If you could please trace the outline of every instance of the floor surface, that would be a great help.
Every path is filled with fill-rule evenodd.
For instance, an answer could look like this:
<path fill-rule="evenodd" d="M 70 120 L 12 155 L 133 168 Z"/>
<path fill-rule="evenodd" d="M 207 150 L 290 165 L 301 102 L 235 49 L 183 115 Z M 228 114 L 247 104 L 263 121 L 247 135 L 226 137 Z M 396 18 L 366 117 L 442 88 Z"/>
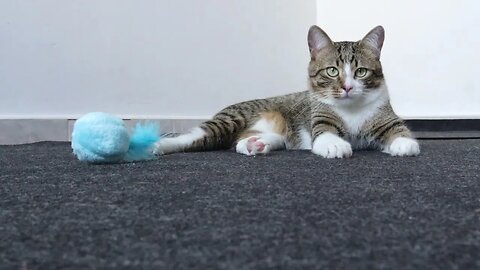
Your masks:
<path fill-rule="evenodd" d="M 307 151 L 275 152 L 268 156 L 248 157 L 228 151 L 172 154 L 150 162 L 107 165 L 87 165 L 76 160 L 67 143 L 41 143 L 13 146 L 0 146 L 0 269 L 332 269 L 480 269 L 480 140 L 425 140 L 421 142 L 422 154 L 414 158 L 395 158 L 376 151 L 356 151 L 352 159 L 323 160 Z"/>

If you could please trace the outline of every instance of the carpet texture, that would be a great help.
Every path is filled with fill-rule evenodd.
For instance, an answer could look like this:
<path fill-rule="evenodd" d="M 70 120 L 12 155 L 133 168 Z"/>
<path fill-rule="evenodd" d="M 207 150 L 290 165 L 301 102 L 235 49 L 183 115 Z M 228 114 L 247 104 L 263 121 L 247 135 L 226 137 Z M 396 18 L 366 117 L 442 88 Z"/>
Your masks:
<path fill-rule="evenodd" d="M 0 146 L 0 269 L 328 269 L 480 269 L 480 140 L 421 141 L 422 155 L 415 158 L 396 158 L 374 151 L 355 152 L 353 159 L 325 160 L 306 151 L 275 152 L 268 156 L 247 157 L 229 151 L 172 154 L 150 162 L 108 165 L 88 165 L 75 160 L 67 143 L 42 143 L 14 146 Z"/>

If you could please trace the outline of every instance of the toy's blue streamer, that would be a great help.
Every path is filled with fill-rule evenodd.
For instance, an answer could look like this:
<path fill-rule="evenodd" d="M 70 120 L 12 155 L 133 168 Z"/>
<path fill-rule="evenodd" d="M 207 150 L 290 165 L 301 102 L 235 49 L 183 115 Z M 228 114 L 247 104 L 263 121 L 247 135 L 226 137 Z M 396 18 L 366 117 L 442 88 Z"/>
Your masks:
<path fill-rule="evenodd" d="M 159 140 L 159 124 L 152 122 L 146 122 L 144 123 L 137 123 L 132 135 L 131 135 L 129 148 L 124 159 L 126 161 L 131 161 L 150 160 L 155 158 L 153 151 L 154 144 Z"/>

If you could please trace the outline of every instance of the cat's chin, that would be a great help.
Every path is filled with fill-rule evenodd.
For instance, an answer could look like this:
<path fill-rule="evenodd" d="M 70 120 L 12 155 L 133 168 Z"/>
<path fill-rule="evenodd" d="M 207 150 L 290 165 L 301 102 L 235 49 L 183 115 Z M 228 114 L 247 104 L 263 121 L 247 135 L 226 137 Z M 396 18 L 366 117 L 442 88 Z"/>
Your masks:
<path fill-rule="evenodd" d="M 375 93 L 377 94 L 362 95 L 356 96 L 342 97 L 332 98 L 334 97 L 326 98 L 320 98 L 320 101 L 325 104 L 335 107 L 342 108 L 362 108 L 370 106 L 373 103 L 377 103 L 382 104 L 388 101 L 388 95 L 381 93 Z"/>
<path fill-rule="evenodd" d="M 336 100 L 348 102 L 353 102 L 357 101 L 362 98 L 362 94 L 360 93 L 356 94 L 346 94 L 341 96 L 337 98 L 336 99 Z"/>
<path fill-rule="evenodd" d="M 335 101 L 342 103 L 353 103 L 357 102 L 361 100 L 361 96 L 348 96 L 344 97 L 336 98 Z"/>
<path fill-rule="evenodd" d="M 360 95 L 354 95 L 350 96 L 336 97 L 320 98 L 320 102 L 333 106 L 353 106 L 357 104 L 364 103 L 364 99 L 365 98 Z"/>
<path fill-rule="evenodd" d="M 335 98 L 334 103 L 335 106 L 346 107 L 355 106 L 359 106 L 365 103 L 365 99 L 363 97 L 359 96 L 351 96 L 347 97 Z"/>

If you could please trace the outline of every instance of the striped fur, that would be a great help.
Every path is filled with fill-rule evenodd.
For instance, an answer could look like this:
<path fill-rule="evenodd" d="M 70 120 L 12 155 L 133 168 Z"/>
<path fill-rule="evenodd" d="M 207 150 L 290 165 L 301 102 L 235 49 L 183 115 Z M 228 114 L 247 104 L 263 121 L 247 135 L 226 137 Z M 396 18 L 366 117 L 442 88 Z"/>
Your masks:
<path fill-rule="evenodd" d="M 308 41 L 311 57 L 308 71 L 312 89 L 283 96 L 247 101 L 229 106 L 219 112 L 210 120 L 206 121 L 191 132 L 172 138 L 163 138 L 158 142 L 155 151 L 156 155 L 184 151 L 206 151 L 236 147 L 237 152 L 248 155 L 265 154 L 270 151 L 284 148 L 291 149 L 312 149 L 312 152 L 327 158 L 337 158 L 350 157 L 353 149 L 376 148 L 395 156 L 411 156 L 419 154 L 419 146 L 404 123 L 394 112 L 390 104 L 380 60 L 380 54 L 383 43 L 384 31 L 382 27 L 376 27 L 358 42 L 333 42 L 322 29 L 313 25 L 309 30 Z"/>

